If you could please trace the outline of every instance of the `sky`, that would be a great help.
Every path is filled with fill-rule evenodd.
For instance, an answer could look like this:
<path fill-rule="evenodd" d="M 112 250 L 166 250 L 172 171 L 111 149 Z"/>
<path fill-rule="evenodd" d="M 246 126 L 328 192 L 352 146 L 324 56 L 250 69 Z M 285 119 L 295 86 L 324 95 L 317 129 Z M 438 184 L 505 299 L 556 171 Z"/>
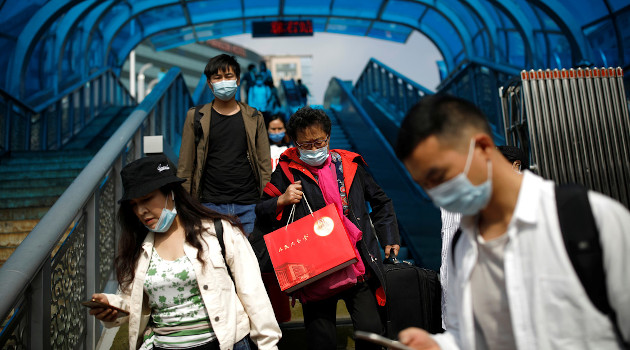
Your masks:
<path fill-rule="evenodd" d="M 404 44 L 365 37 L 337 34 L 316 32 L 313 37 L 265 38 L 252 38 L 250 33 L 224 38 L 224 40 L 249 49 L 263 56 L 270 55 L 312 55 L 312 66 L 313 79 L 310 89 L 312 95 L 308 102 L 312 104 L 322 104 L 325 91 L 331 78 L 335 77 L 345 80 L 350 80 L 354 83 L 360 75 L 370 58 L 375 58 L 410 79 L 434 91 L 440 80 L 436 61 L 442 60 L 442 56 L 433 43 L 422 34 L 415 31 Z"/>

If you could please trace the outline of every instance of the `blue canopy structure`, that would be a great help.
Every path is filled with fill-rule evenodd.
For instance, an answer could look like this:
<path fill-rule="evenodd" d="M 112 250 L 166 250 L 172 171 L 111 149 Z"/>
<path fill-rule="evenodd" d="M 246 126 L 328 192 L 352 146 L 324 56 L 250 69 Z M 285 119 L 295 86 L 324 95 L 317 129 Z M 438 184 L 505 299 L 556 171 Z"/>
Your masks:
<path fill-rule="evenodd" d="M 0 72 L 0 88 L 21 99 L 28 101 L 52 96 L 65 86 L 85 79 L 90 73 L 106 67 L 119 71 L 131 50 L 144 40 L 149 39 L 158 51 L 193 42 L 252 32 L 252 21 L 282 19 L 312 19 L 314 31 L 365 36 L 404 43 L 414 31 L 419 31 L 432 40 L 444 57 L 443 72 L 447 75 L 463 62 L 473 61 L 519 69 L 569 67 L 585 62 L 601 66 L 628 66 L 630 62 L 630 2 L 626 0 L 517 0 L 507 1 L 485 0 L 362 0 L 246 0 L 236 1 L 214 0 L 23 0 L 0 2 L 0 66 L 7 67 Z"/>

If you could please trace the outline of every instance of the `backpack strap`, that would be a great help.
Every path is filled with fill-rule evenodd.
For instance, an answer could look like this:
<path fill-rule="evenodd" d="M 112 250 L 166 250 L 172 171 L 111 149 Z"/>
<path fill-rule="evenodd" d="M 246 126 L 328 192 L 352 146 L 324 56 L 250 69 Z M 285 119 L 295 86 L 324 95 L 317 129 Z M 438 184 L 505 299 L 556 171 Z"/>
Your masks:
<path fill-rule="evenodd" d="M 587 189 L 578 185 L 564 185 L 555 187 L 555 195 L 559 222 L 566 250 L 576 273 L 591 302 L 601 312 L 608 316 L 612 324 L 618 340 L 627 349 L 629 344 L 624 343 L 617 321 L 615 312 L 610 305 L 607 293 L 606 277 L 603 262 L 603 253 L 599 238 L 599 232 L 597 228 L 588 197 Z"/>
<path fill-rule="evenodd" d="M 221 251 L 226 267 L 228 273 L 233 282 L 234 279 L 226 259 L 226 251 L 225 247 L 223 231 L 223 227 L 221 219 L 217 218 L 216 217 L 213 221 L 214 223 L 215 231 L 218 241 L 220 245 Z"/>
<path fill-rule="evenodd" d="M 285 175 L 289 180 L 291 185 L 292 184 L 293 184 L 295 180 L 293 175 L 289 168 L 288 163 L 289 162 L 279 162 L 279 164 L 282 170 Z"/>
<path fill-rule="evenodd" d="M 451 254 L 452 264 L 455 265 L 455 248 L 458 241 L 461 237 L 462 232 L 461 227 L 458 227 L 452 239 L 451 244 Z"/>

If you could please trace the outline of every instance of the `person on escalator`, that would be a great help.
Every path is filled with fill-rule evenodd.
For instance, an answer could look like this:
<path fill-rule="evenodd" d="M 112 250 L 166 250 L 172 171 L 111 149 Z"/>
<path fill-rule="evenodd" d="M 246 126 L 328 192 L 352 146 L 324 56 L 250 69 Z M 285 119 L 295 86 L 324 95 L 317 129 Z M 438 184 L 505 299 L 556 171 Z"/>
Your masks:
<path fill-rule="evenodd" d="M 235 95 L 240 83 L 240 67 L 233 55 L 221 54 L 210 59 L 204 70 L 210 88 L 215 96 L 215 100 L 200 107 L 191 108 L 188 112 L 183 126 L 177 176 L 186 180 L 183 185 L 186 190 L 206 206 L 223 214 L 236 215 L 242 224 L 246 235 L 252 232 L 255 219 L 254 207 L 259 200 L 265 185 L 269 180 L 271 172 L 269 141 L 263 116 L 260 112 L 246 104 L 235 100 Z"/>
<path fill-rule="evenodd" d="M 290 141 L 289 137 L 286 133 L 286 128 L 283 116 L 279 114 L 275 114 L 270 118 L 267 129 L 270 140 L 270 148 L 272 167 L 272 171 L 275 170 L 278 163 L 281 155 L 284 151 L 293 146 Z"/>
<path fill-rule="evenodd" d="M 397 221 L 392 202 L 367 171 L 365 162 L 359 154 L 339 149 L 329 149 L 332 122 L 323 110 L 303 107 L 293 114 L 287 124 L 287 133 L 296 146 L 288 149 L 281 155 L 279 163 L 264 191 L 262 202 L 257 205 L 256 212 L 259 222 L 268 232 L 286 225 L 293 207 L 296 220 L 310 214 L 303 200 L 304 196 L 314 212 L 330 204 L 334 204 L 349 236 L 359 252 L 360 259 L 353 267 L 357 278 L 343 290 L 328 296 L 314 296 L 312 287 L 316 282 L 297 290 L 293 295 L 302 302 L 305 323 L 307 348 L 317 350 L 336 350 L 336 304 L 342 298 L 352 319 L 355 330 L 359 330 L 382 334 L 384 329 L 379 315 L 375 292 L 384 282 L 382 259 L 379 244 L 384 248 L 386 258 L 391 254 L 397 255 L 400 248 L 400 240 Z M 377 345 L 357 340 L 355 349 L 382 349 Z M 369 214 L 366 202 L 370 203 L 372 210 Z M 294 181 L 290 181 L 285 168 Z"/>

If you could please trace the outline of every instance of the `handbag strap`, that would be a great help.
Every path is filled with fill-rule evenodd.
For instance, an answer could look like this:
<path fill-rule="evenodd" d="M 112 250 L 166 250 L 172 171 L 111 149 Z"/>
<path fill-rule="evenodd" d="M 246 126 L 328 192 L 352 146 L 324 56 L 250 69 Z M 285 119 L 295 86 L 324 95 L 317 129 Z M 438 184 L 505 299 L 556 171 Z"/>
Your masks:
<path fill-rule="evenodd" d="M 288 225 L 294 221 L 296 204 L 293 204 L 288 218 L 287 220 L 287 224 L 285 226 L 285 230 L 288 226 Z M 304 199 L 310 213 L 310 215 L 314 217 L 313 212 L 309 204 L 305 194 L 303 192 L 303 199 Z"/>

